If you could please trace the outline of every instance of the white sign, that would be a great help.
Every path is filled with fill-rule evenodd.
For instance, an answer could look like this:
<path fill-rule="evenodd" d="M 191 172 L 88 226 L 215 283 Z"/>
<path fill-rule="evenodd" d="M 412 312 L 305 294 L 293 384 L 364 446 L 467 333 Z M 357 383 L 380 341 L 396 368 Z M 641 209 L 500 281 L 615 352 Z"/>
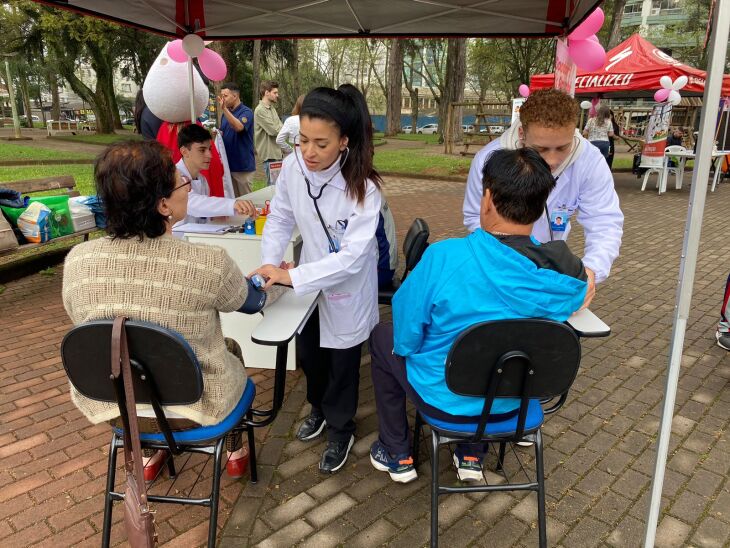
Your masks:
<path fill-rule="evenodd" d="M 561 38 L 557 39 L 556 51 L 554 88 L 563 91 L 572 97 L 575 93 L 575 86 L 577 71 L 577 67 L 569 55 L 567 41 Z"/>
<path fill-rule="evenodd" d="M 512 100 L 512 113 L 511 124 L 515 124 L 515 121 L 519 119 L 519 111 L 522 105 L 527 99 L 521 97 L 520 98 L 516 98 Z"/>

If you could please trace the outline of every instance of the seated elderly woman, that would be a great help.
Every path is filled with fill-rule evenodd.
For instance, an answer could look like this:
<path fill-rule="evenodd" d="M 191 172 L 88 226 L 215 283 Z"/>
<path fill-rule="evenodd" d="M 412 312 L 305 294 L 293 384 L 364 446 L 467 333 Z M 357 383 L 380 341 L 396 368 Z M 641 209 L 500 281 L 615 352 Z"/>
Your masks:
<path fill-rule="evenodd" d="M 94 173 L 98 195 L 105 205 L 108 236 L 80 244 L 73 248 L 65 260 L 62 295 L 65 308 L 74 325 L 123 315 L 131 319 L 152 322 L 177 332 L 189 342 L 200 363 L 204 384 L 202 399 L 191 405 L 173 407 L 178 418 L 170 419 L 171 428 L 179 430 L 217 423 L 231 412 L 241 397 L 246 383 L 246 374 L 238 344 L 223 337 L 219 312 L 255 312 L 275 300 L 282 288 L 264 293 L 254 287 L 222 248 L 191 243 L 172 237 L 172 225 L 186 217 L 190 180 L 181 176 L 166 149 L 156 141 L 132 141 L 113 144 L 96 160 Z M 71 386 L 72 401 L 93 424 L 108 421 L 120 424 L 118 405 L 88 399 Z M 227 472 L 233 477 L 244 475 L 248 451 L 241 445 L 241 437 L 238 433 L 227 440 L 228 455 Z M 154 480 L 166 457 L 162 451 L 146 459 L 145 479 Z M 154 419 L 140 418 L 141 431 L 158 431 Z"/>

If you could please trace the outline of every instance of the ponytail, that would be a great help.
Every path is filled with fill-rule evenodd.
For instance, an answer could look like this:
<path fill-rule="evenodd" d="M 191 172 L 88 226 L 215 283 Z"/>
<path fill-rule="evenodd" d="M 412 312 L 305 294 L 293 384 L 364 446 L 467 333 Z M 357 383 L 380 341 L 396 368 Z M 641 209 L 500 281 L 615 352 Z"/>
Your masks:
<path fill-rule="evenodd" d="M 340 134 L 348 137 L 349 154 L 341 156 L 342 174 L 345 180 L 347 195 L 361 203 L 365 198 L 367 179 L 371 179 L 377 188 L 381 187 L 382 179 L 373 166 L 374 149 L 372 124 L 366 101 L 361 93 L 355 86 L 345 84 L 336 89 L 322 87 L 313 89 L 305 98 L 299 116 L 324 119 L 335 123 L 339 128 Z"/>

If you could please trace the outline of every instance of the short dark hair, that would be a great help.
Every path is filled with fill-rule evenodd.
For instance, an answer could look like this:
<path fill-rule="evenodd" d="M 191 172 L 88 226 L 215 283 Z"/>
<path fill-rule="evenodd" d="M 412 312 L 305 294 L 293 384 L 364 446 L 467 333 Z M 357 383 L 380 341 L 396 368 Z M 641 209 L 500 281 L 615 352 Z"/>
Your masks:
<path fill-rule="evenodd" d="M 221 85 L 221 90 L 224 89 L 228 89 L 228 90 L 240 95 L 240 89 L 239 85 L 233 82 L 227 82 Z"/>
<path fill-rule="evenodd" d="M 96 159 L 94 165 L 94 175 L 97 193 L 104 205 L 107 223 L 106 231 L 113 238 L 127 239 L 137 237 L 141 240 L 145 237 L 154 238 L 163 235 L 166 230 L 166 218 L 156 210 L 160 199 L 169 196 L 175 188 L 176 178 L 176 168 L 169 151 L 157 141 L 151 140 L 137 141 L 132 140 L 117 142 L 106 148 Z"/>
<path fill-rule="evenodd" d="M 211 141 L 212 137 L 209 131 L 203 127 L 196 124 L 190 124 L 179 130 L 177 140 L 178 148 L 183 147 L 190 148 L 191 144 L 202 143 L 207 141 Z"/>
<path fill-rule="evenodd" d="M 518 224 L 527 225 L 536 222 L 543 213 L 549 194 L 555 186 L 555 180 L 548 165 L 536 150 L 529 148 L 522 148 L 513 150 L 501 149 L 493 152 L 485 164 L 482 173 L 483 192 L 489 189 L 497 212 L 505 219 Z"/>
<path fill-rule="evenodd" d="M 265 80 L 260 83 L 259 93 L 260 91 L 260 98 L 263 98 L 266 92 L 270 92 L 272 89 L 279 88 L 279 83 L 275 81 L 271 80 Z"/>

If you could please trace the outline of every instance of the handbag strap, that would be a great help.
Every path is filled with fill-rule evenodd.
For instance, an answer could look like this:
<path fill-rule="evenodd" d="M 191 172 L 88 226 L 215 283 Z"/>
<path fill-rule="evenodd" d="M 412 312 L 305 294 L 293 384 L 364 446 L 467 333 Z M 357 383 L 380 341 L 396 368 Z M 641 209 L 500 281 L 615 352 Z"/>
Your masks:
<path fill-rule="evenodd" d="M 134 477 L 139 491 L 142 505 L 146 508 L 147 502 L 147 492 L 143 474 L 142 459 L 142 453 L 136 409 L 136 403 L 126 335 L 125 323 L 127 318 L 121 316 L 114 319 L 112 331 L 112 348 L 111 363 L 112 377 L 117 380 L 121 372 L 123 384 L 127 418 L 123 434 L 125 461 L 125 468 L 128 479 L 130 475 Z"/>

